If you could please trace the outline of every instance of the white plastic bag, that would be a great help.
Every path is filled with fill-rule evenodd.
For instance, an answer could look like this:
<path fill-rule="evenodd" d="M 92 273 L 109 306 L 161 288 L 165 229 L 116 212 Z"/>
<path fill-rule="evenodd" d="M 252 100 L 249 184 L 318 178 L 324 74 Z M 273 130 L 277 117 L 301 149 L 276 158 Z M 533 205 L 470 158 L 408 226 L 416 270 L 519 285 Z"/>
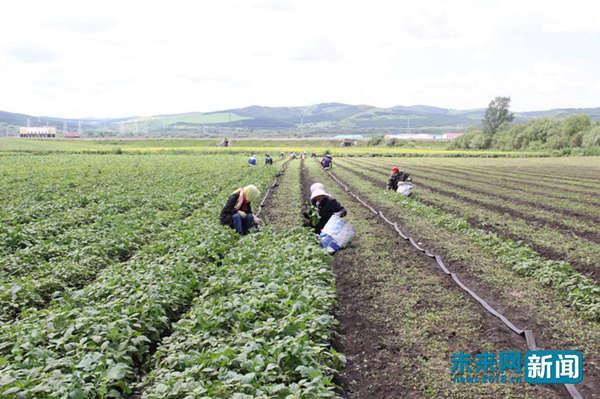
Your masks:
<path fill-rule="evenodd" d="M 403 182 L 399 183 L 396 191 L 402 195 L 405 196 L 410 196 L 414 187 L 416 187 L 411 183 L 406 182 Z"/>
<path fill-rule="evenodd" d="M 331 217 L 323 228 L 321 233 L 328 235 L 337 243 L 339 247 L 345 247 L 352 239 L 355 236 L 356 232 L 353 226 L 348 222 L 342 218 L 334 214 Z"/>

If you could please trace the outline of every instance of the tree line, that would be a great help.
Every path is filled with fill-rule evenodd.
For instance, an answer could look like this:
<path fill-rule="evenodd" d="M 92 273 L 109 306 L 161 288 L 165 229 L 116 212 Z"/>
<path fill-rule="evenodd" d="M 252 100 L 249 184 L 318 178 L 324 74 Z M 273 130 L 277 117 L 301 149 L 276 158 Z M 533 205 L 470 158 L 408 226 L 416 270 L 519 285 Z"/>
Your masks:
<path fill-rule="evenodd" d="M 514 115 L 510 110 L 510 97 L 496 97 L 490 103 L 485 113 L 481 127 L 469 129 L 464 135 L 452 141 L 451 148 L 470 149 L 528 150 L 558 150 L 569 154 L 573 149 L 585 153 L 600 153 L 600 121 L 593 121 L 588 114 L 573 114 L 561 119 L 555 118 L 546 118 L 534 119 L 524 123 L 513 124 Z"/>

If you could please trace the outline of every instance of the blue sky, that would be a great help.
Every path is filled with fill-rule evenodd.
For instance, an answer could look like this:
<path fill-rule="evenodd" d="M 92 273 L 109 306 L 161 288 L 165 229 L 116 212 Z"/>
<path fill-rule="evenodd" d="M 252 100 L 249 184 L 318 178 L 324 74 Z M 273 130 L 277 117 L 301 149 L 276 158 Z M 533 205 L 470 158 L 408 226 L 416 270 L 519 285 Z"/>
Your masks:
<path fill-rule="evenodd" d="M 600 67 L 600 6 L 594 1 L 419 1 L 316 1 L 234 0 L 212 1 L 26 1 L 4 3 L 0 28 L 0 110 L 67 117 L 108 117 L 215 110 L 252 105 L 300 105 L 331 101 L 382 106 L 422 104 L 455 108 L 483 108 L 495 95 L 510 95 L 515 110 L 600 106 L 600 81 L 595 76 Z"/>

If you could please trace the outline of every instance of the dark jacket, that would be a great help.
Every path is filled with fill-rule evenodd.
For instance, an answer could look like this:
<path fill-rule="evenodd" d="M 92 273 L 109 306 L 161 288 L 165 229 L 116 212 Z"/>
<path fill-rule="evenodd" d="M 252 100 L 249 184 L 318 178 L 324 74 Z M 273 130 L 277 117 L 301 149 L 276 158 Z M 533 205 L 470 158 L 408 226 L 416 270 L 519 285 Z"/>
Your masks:
<path fill-rule="evenodd" d="M 239 198 L 239 193 L 236 192 L 230 195 L 225 205 L 221 211 L 220 218 L 220 223 L 224 225 L 232 226 L 232 216 L 238 211 L 234 208 Z M 247 202 L 239 209 L 248 214 L 252 213 L 251 204 Z"/>
<path fill-rule="evenodd" d="M 397 190 L 399 181 L 400 182 L 404 182 L 408 179 L 409 175 L 409 174 L 405 172 L 401 172 L 396 174 L 391 175 L 388 181 L 387 185 L 387 189 L 390 190 Z"/>
<path fill-rule="evenodd" d="M 345 216 L 347 213 L 344 207 L 335 199 L 331 197 L 326 197 L 317 204 L 316 203 L 312 203 L 317 206 L 320 218 L 319 222 L 315 228 L 316 232 L 320 232 L 331 217 L 334 214 L 338 212 L 342 212 L 341 217 Z"/>

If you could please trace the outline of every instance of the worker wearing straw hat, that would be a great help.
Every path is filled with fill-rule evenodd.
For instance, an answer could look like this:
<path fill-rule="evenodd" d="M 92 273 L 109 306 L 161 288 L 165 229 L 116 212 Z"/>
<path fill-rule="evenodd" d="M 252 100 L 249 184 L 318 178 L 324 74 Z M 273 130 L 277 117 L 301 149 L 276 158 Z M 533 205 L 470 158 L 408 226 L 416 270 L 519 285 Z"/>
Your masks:
<path fill-rule="evenodd" d="M 325 191 L 325 189 L 322 183 L 316 183 L 311 186 L 311 193 L 310 198 L 311 204 L 317 208 L 319 215 L 319 221 L 315 227 L 316 232 L 320 233 L 323 228 L 334 214 L 336 214 L 341 217 L 344 217 L 347 213 L 345 209 L 338 201 Z"/>

